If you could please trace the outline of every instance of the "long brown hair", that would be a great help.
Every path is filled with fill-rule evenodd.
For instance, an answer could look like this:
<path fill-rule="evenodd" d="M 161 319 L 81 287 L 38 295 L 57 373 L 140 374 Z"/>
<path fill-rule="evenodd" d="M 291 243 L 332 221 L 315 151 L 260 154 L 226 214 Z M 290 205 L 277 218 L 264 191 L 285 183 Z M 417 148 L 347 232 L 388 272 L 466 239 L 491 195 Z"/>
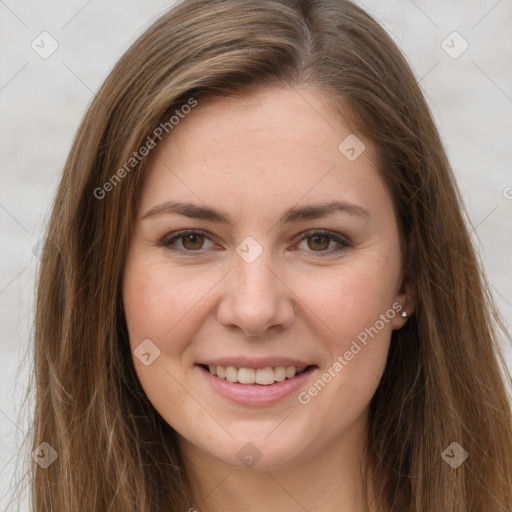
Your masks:
<path fill-rule="evenodd" d="M 406 276 L 416 293 L 416 310 L 403 329 L 393 332 L 385 373 L 372 400 L 365 465 L 373 470 L 376 498 L 383 512 L 509 512 L 512 508 L 512 417 L 506 383 L 511 381 L 497 341 L 501 326 L 469 237 L 458 192 L 438 131 L 412 72 L 394 42 L 370 16 L 347 0 L 185 0 L 158 19 L 125 53 L 97 93 L 75 137 L 55 199 L 42 258 L 37 291 L 35 329 L 36 402 L 33 430 L 33 450 L 45 441 L 55 449 L 59 457 L 46 469 L 32 462 L 32 503 L 35 511 L 183 511 L 195 506 L 173 429 L 160 417 L 145 395 L 133 368 L 121 298 L 121 280 L 147 157 L 125 165 L 150 140 L 156 144 L 155 129 L 192 98 L 200 104 L 207 97 L 238 94 L 274 85 L 286 87 L 315 86 L 345 110 L 348 104 L 357 129 L 378 147 L 380 172 L 393 198 L 404 243 Z M 470 456 L 455 469 L 441 455 L 456 441 Z"/>

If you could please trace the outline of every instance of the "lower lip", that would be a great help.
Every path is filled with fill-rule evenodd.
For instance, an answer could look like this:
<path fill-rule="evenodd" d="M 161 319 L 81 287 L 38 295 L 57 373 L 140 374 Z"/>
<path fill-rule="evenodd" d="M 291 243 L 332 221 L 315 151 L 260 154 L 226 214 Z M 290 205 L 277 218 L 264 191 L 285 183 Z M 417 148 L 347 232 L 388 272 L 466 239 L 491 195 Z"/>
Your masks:
<path fill-rule="evenodd" d="M 213 388 L 221 395 L 239 404 L 255 406 L 272 404 L 298 391 L 305 383 L 308 378 L 317 370 L 317 366 L 312 366 L 298 376 L 279 382 L 270 385 L 248 384 L 233 383 L 215 376 L 203 367 L 198 366 L 199 369 Z"/>

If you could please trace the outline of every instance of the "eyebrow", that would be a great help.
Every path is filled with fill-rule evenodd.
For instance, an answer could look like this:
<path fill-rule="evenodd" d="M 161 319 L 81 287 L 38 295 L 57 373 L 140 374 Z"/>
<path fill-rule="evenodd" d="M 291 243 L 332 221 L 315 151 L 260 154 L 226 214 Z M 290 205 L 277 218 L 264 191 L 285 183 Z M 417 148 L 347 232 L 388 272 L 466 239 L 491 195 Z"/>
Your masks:
<path fill-rule="evenodd" d="M 279 219 L 279 224 L 294 223 L 302 221 L 325 217 L 337 212 L 341 212 L 368 220 L 371 218 L 370 213 L 367 209 L 355 204 L 342 201 L 334 201 L 327 203 L 290 208 L 283 213 Z M 214 208 L 186 202 L 167 201 L 153 207 L 143 215 L 142 219 L 166 215 L 178 214 L 190 218 L 210 221 L 224 224 L 231 227 L 234 223 L 230 215 Z"/>

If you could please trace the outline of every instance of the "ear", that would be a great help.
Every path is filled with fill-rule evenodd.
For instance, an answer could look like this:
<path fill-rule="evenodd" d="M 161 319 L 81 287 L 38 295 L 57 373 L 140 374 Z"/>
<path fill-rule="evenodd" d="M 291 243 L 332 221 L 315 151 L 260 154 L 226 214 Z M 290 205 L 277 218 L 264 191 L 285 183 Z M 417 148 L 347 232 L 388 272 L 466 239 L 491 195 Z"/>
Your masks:
<path fill-rule="evenodd" d="M 393 330 L 398 330 L 404 326 L 414 311 L 416 306 L 416 287 L 412 276 L 407 264 L 404 263 L 400 278 L 400 287 L 393 303 L 393 308 L 397 313 L 394 318 L 392 324 Z M 412 239 L 409 243 L 409 249 L 408 253 L 411 254 L 413 246 Z M 402 316 L 405 312 L 406 316 Z"/>
<path fill-rule="evenodd" d="M 415 309 L 416 301 L 416 296 L 415 289 L 410 279 L 405 276 L 402 279 L 401 287 L 399 292 L 396 296 L 393 305 L 393 309 L 398 312 L 393 319 L 392 326 L 394 331 L 403 327 Z M 405 312 L 408 316 L 401 316 Z"/>

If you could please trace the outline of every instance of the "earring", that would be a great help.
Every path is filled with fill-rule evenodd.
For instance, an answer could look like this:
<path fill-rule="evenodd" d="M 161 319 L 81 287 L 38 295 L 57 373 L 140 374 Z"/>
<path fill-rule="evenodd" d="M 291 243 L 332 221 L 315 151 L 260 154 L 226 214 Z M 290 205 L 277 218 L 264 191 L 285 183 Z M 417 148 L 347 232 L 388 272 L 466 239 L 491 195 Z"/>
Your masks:
<path fill-rule="evenodd" d="M 405 319 L 408 318 L 409 315 L 408 315 L 406 311 L 402 311 L 401 313 L 401 317 Z"/>

